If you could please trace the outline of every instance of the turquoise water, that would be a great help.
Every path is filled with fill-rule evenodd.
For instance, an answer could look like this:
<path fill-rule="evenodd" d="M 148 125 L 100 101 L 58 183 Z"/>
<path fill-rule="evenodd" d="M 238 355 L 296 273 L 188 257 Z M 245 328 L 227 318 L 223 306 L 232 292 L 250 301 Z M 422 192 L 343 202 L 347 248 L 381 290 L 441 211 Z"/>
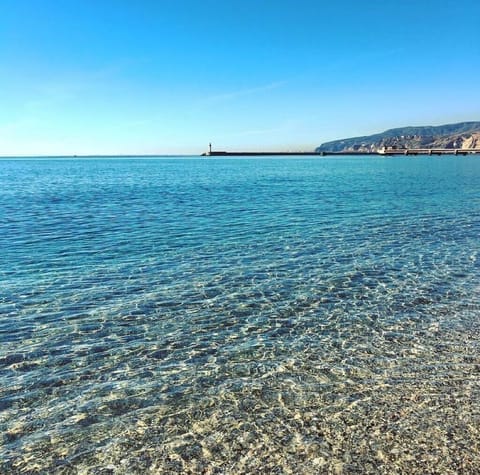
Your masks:
<path fill-rule="evenodd" d="M 0 167 L 0 471 L 4 473 L 86 473 L 91 474 L 196 473 L 477 473 L 480 468 L 480 160 L 474 157 L 411 158 L 214 159 L 186 158 L 149 159 L 1 160 Z"/>

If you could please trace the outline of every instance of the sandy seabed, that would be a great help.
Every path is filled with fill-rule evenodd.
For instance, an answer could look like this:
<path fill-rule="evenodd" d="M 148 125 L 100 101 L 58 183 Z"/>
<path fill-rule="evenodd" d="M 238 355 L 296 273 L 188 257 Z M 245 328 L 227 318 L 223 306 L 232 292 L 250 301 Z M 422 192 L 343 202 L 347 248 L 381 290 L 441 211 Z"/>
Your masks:
<path fill-rule="evenodd" d="M 193 385 L 186 384 L 162 404 L 132 411 L 137 400 L 126 394 L 113 395 L 104 406 L 102 423 L 87 413 L 76 413 L 70 431 L 26 443 L 3 466 L 3 473 L 108 474 L 176 473 L 199 474 L 224 474 L 273 473 L 277 474 L 346 473 L 436 473 L 440 474 L 477 473 L 480 469 L 480 361 L 477 329 L 472 328 L 469 337 L 454 328 L 446 330 L 434 325 L 413 335 L 386 333 L 376 335 L 371 346 L 348 349 L 348 340 L 341 347 L 334 339 L 326 346 L 321 365 L 314 350 L 305 349 L 299 358 L 293 350 L 292 357 L 279 361 L 275 359 L 275 348 L 266 349 L 261 360 L 218 361 L 215 357 L 200 368 Z M 28 427 L 19 425 L 6 436 L 12 439 L 21 435 Z M 221 370 L 223 380 L 221 384 L 214 385 L 216 375 Z"/>

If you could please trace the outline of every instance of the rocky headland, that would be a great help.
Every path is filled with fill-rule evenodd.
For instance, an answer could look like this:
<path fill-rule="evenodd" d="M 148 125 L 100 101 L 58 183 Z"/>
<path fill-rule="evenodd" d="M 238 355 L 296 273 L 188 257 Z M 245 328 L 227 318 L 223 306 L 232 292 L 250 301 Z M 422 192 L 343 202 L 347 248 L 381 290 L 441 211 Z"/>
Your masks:
<path fill-rule="evenodd" d="M 332 141 L 324 143 L 316 148 L 315 152 L 376 152 L 384 148 L 406 148 L 410 149 L 427 148 L 466 149 L 480 149 L 480 122 L 463 122 L 455 124 L 448 124 L 440 126 L 430 126 L 406 127 L 391 129 L 384 132 L 368 136 L 350 138 Z"/>

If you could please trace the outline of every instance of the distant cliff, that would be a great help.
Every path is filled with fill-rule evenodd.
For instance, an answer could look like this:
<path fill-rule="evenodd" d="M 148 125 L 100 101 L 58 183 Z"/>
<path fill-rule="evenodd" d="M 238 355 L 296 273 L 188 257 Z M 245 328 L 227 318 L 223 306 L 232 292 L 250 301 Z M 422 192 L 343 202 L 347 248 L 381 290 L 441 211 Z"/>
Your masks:
<path fill-rule="evenodd" d="M 358 137 L 332 141 L 323 144 L 316 148 L 316 152 L 328 151 L 341 152 L 357 151 L 362 152 L 374 152 L 384 147 L 409 148 L 480 148 L 480 122 L 465 122 L 461 123 L 436 126 L 407 127 L 391 129 L 381 133 L 368 136 Z"/>

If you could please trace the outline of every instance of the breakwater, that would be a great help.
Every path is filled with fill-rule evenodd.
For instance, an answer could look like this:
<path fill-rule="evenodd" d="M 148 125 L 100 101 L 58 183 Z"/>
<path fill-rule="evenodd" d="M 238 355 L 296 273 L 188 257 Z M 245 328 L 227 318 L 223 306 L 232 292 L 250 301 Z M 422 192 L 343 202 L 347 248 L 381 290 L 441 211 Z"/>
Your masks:
<path fill-rule="evenodd" d="M 347 151 L 293 152 L 262 152 L 256 151 L 240 152 L 236 151 L 232 152 L 228 151 L 209 151 L 202 154 L 202 156 L 226 157 L 239 156 L 353 156 L 366 156 L 379 155 L 383 156 L 404 155 L 463 155 L 480 154 L 480 149 L 384 149 L 372 152 L 354 151 Z"/>
<path fill-rule="evenodd" d="M 323 152 L 316 152 L 312 151 L 308 152 L 264 152 L 253 151 L 243 152 L 215 151 L 210 151 L 202 154 L 202 156 L 223 156 L 221 157 L 230 156 L 315 156 L 338 155 L 377 155 L 376 152 Z"/>

